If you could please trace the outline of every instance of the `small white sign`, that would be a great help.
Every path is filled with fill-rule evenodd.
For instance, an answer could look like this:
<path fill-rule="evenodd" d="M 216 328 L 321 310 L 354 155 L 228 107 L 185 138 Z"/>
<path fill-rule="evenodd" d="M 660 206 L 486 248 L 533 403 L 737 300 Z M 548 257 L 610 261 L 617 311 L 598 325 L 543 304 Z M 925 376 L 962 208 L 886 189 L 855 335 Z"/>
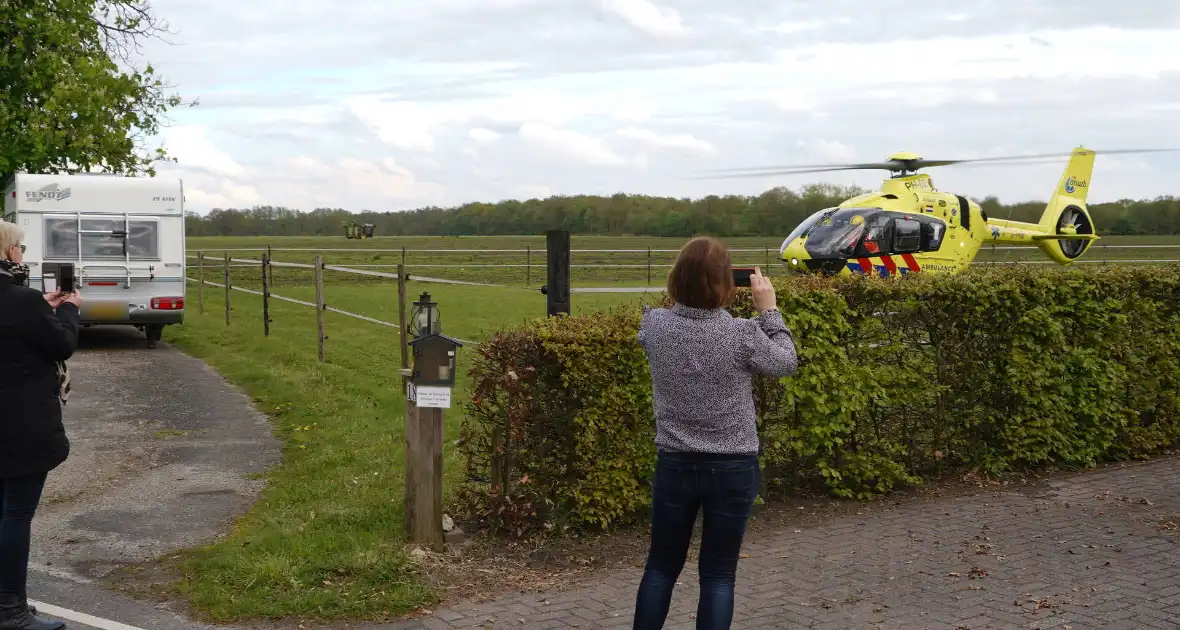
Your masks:
<path fill-rule="evenodd" d="M 416 392 L 417 404 L 419 407 L 442 408 L 451 408 L 451 389 L 446 387 L 416 386 Z"/>

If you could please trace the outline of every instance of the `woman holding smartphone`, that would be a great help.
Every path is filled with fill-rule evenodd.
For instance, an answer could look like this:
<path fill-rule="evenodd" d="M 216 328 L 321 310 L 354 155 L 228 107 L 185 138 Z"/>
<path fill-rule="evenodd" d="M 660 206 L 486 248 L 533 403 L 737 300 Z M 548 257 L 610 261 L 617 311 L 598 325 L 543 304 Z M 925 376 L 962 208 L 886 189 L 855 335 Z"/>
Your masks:
<path fill-rule="evenodd" d="M 77 292 L 45 294 L 29 287 L 29 268 L 23 264 L 23 232 L 14 224 L 0 221 L 0 404 L 0 630 L 58 630 L 65 627 L 63 622 L 42 620 L 27 602 L 27 580 L 32 518 L 39 503 L 48 473 L 66 460 L 70 445 L 63 428 L 61 400 L 68 388 L 68 381 L 63 382 L 64 363 L 77 348 L 80 298 Z"/>
<path fill-rule="evenodd" d="M 685 562 L 698 512 L 704 511 L 700 559 L 700 595 L 695 626 L 700 630 L 728 629 L 732 623 L 736 567 L 751 508 L 761 483 L 752 374 L 784 377 L 793 374 L 798 366 L 794 339 L 778 311 L 774 288 L 757 267 L 749 278 L 754 304 L 759 314 L 751 319 L 735 318 L 724 309 L 732 304 L 736 290 L 728 247 L 710 237 L 697 237 L 685 244 L 668 278 L 668 292 L 675 302 L 672 307 L 646 310 L 637 337 L 648 356 L 652 382 L 658 456 L 653 485 L 651 540 L 645 572 L 639 589 L 633 627 L 637 630 L 662 629 L 674 587 Z"/>

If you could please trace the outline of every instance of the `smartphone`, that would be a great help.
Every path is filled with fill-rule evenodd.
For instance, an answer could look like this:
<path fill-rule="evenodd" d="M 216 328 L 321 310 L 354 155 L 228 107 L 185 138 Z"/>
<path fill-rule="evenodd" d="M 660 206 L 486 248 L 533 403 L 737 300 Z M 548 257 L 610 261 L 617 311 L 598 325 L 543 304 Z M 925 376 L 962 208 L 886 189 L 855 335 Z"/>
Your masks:
<path fill-rule="evenodd" d="M 76 289 L 75 284 L 74 265 L 71 263 L 61 263 L 59 269 L 58 287 L 61 292 L 66 294 L 73 293 Z"/>
<path fill-rule="evenodd" d="M 733 274 L 734 282 L 737 287 L 751 287 L 751 277 L 754 273 L 755 269 L 751 267 L 747 268 L 733 268 Z"/>

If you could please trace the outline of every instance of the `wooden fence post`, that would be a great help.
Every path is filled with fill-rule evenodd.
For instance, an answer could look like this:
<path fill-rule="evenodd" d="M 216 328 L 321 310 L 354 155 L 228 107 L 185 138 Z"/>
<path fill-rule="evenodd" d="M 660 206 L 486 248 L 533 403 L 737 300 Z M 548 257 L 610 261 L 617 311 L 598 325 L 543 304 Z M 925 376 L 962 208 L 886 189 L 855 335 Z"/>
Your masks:
<path fill-rule="evenodd" d="M 526 245 L 526 286 L 531 284 L 531 246 Z"/>
<path fill-rule="evenodd" d="M 324 296 L 324 285 L 323 276 L 324 266 L 322 254 L 317 254 L 315 258 L 315 277 L 316 299 L 316 316 L 318 343 L 318 359 L 321 363 L 325 361 L 325 356 L 324 343 L 325 339 L 324 318 L 325 307 Z"/>
<path fill-rule="evenodd" d="M 197 255 L 198 263 L 198 305 L 200 314 L 205 314 L 204 301 L 204 288 L 205 284 L 203 270 L 204 264 L 203 266 L 204 257 L 203 250 L 199 250 Z"/>
<path fill-rule="evenodd" d="M 404 536 L 408 539 L 412 539 L 412 520 L 410 515 L 413 508 L 411 498 L 414 492 L 413 484 L 415 480 L 409 469 L 408 455 L 411 435 L 415 431 L 418 424 L 418 415 L 412 391 L 412 372 L 409 361 L 407 335 L 406 290 L 405 265 L 400 263 L 397 267 L 398 297 L 398 317 L 401 370 L 401 385 L 406 394 L 406 401 L 404 435 L 407 458 L 403 463 L 404 471 L 404 516 L 403 520 Z"/>
<path fill-rule="evenodd" d="M 649 287 L 651 284 L 652 260 L 652 254 L 651 249 L 649 246 L 647 249 L 647 283 Z"/>
<path fill-rule="evenodd" d="M 231 317 L 231 287 L 230 256 L 228 252 L 224 254 L 224 288 L 225 294 L 224 298 L 225 306 L 225 321 L 227 326 L 230 325 Z"/>
<path fill-rule="evenodd" d="M 427 545 L 436 550 L 441 550 L 444 542 L 442 523 L 442 475 L 443 409 L 435 407 L 418 407 L 415 401 L 407 400 L 406 450 L 405 468 L 406 484 L 405 502 L 406 530 L 409 540 Z"/>
<path fill-rule="evenodd" d="M 261 269 L 262 275 L 262 300 L 263 306 L 262 311 L 264 327 L 264 336 L 269 338 L 270 328 L 269 307 L 270 285 L 269 260 L 270 253 L 263 254 Z"/>
<path fill-rule="evenodd" d="M 406 288 L 405 269 L 404 265 L 399 264 L 397 268 L 398 296 L 398 310 L 399 316 L 398 320 L 401 367 L 403 371 L 408 370 L 409 366 L 407 331 L 406 296 Z M 403 374 L 403 387 L 409 382 L 408 375 Z"/>

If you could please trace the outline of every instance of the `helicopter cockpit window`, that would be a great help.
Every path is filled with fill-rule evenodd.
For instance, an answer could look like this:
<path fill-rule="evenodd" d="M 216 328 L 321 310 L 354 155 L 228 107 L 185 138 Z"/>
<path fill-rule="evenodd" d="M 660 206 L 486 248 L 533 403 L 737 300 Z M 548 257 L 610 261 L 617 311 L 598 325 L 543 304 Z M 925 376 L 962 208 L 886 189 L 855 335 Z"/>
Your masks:
<path fill-rule="evenodd" d="M 850 258 L 855 252 L 859 241 L 866 231 L 867 215 L 877 212 L 877 209 L 867 208 L 843 208 L 822 217 L 807 230 L 806 250 L 813 259 Z"/>
<path fill-rule="evenodd" d="M 804 234 L 809 230 L 826 214 L 831 214 L 837 211 L 837 208 L 831 207 L 816 211 L 806 219 L 798 224 L 794 230 L 787 236 L 786 241 L 791 242 Z"/>
<path fill-rule="evenodd" d="M 868 227 L 863 240 L 856 252 L 857 256 L 871 256 L 892 253 L 894 244 L 893 220 L 887 214 L 879 214 L 868 220 Z"/>
<path fill-rule="evenodd" d="M 921 243 L 921 225 L 918 221 L 908 218 L 899 218 L 895 220 L 895 251 L 898 253 L 910 253 L 919 251 Z"/>
<path fill-rule="evenodd" d="M 922 244 L 921 249 L 924 251 L 937 251 L 942 243 L 945 230 L 945 226 L 941 221 L 934 219 L 930 219 L 922 223 Z"/>

